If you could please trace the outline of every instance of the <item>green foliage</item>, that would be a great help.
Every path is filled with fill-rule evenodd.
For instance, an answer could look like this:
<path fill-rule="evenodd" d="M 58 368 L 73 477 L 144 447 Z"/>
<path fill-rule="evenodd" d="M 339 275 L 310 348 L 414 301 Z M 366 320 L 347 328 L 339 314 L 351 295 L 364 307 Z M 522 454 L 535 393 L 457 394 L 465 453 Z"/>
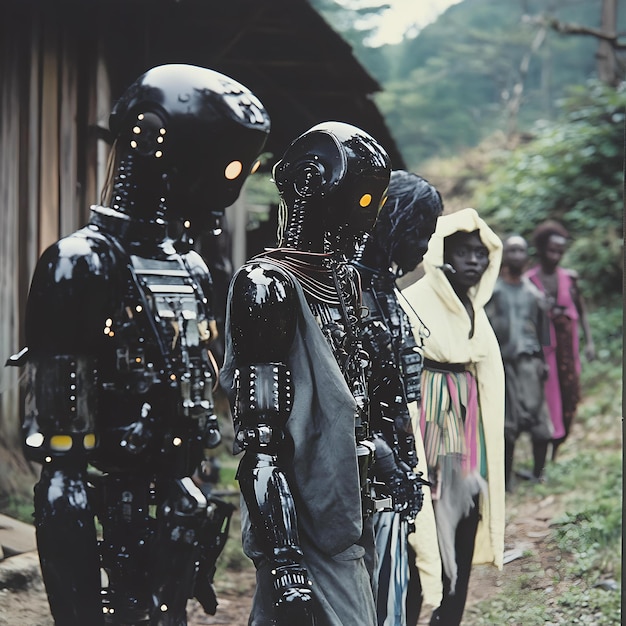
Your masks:
<path fill-rule="evenodd" d="M 622 494 L 622 474 L 617 454 L 608 455 L 611 463 L 602 463 L 603 471 L 601 476 L 597 476 L 593 491 L 594 499 L 586 501 L 578 510 L 566 513 L 562 518 L 555 521 L 557 544 L 562 551 L 572 554 L 575 558 L 571 566 L 571 574 L 575 576 L 585 576 L 592 584 L 596 583 L 599 577 L 614 573 L 620 567 L 615 558 L 615 550 L 620 547 L 622 514 L 621 502 Z M 599 461 L 596 457 L 596 468 Z"/>
<path fill-rule="evenodd" d="M 562 35 L 548 30 L 541 46 L 531 54 L 532 44 L 541 27 L 526 17 L 548 13 L 563 21 L 598 27 L 600 18 L 600 0 L 589 0 L 573 3 L 566 0 L 528 0 L 520 2 L 495 0 L 465 0 L 448 9 L 438 20 L 425 28 L 415 37 L 395 46 L 387 46 L 379 51 L 388 64 L 376 64 L 384 73 L 375 75 L 384 87 L 384 93 L 378 94 L 376 100 L 410 168 L 419 169 L 420 163 L 434 156 L 443 157 L 475 145 L 496 130 L 507 130 L 510 123 L 525 131 L 538 118 L 551 118 L 557 101 L 572 84 L 582 84 L 595 73 L 597 43 L 593 38 Z M 523 96 L 518 113 L 514 116 L 508 108 L 519 85 L 523 85 Z M 526 72 L 522 70 L 523 62 L 530 55 Z M 367 66 L 373 59 L 364 56 L 363 61 Z"/>
<path fill-rule="evenodd" d="M 33 520 L 34 508 L 32 496 L 29 494 L 16 494 L 14 495 L 5 495 L 0 501 L 0 512 L 3 514 L 28 524 L 33 524 Z"/>
<path fill-rule="evenodd" d="M 581 290 L 589 300 L 598 302 L 613 294 L 620 293 L 622 284 L 623 156 L 626 91 L 618 92 L 594 81 L 582 88 L 575 88 L 567 99 L 562 102 L 563 114 L 557 122 L 539 122 L 535 127 L 533 140 L 512 152 L 501 153 L 493 162 L 487 183 L 477 192 L 474 204 L 489 223 L 501 234 L 517 232 L 529 238 L 534 228 L 542 221 L 549 218 L 560 220 L 570 232 L 573 242 L 562 262 L 564 266 L 575 268 L 579 273 Z"/>

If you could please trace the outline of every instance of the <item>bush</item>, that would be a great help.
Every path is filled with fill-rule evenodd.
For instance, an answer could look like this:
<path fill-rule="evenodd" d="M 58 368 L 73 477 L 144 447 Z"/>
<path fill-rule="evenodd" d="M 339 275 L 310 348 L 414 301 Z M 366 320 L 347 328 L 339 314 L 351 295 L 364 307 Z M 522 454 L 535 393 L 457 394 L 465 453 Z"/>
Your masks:
<path fill-rule="evenodd" d="M 572 90 L 570 97 L 562 102 L 562 113 L 558 122 L 539 121 L 533 130 L 533 140 L 512 151 L 500 153 L 490 168 L 487 184 L 477 191 L 474 203 L 491 226 L 502 235 L 516 231 L 530 239 L 533 230 L 541 222 L 548 218 L 560 220 L 569 231 L 573 242 L 563 261 L 563 265 L 579 270 L 583 292 L 598 303 L 622 292 L 623 226 L 624 123 L 626 106 L 626 94 L 594 82 L 585 87 Z"/>

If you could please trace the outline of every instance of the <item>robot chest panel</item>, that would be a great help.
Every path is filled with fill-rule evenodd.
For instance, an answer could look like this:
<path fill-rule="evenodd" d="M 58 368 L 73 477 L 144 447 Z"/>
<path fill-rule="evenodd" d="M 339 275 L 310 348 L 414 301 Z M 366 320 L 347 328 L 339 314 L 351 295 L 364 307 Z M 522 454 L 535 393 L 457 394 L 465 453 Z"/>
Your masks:
<path fill-rule="evenodd" d="M 211 317 L 207 307 L 207 301 L 197 282 L 179 259 L 145 259 L 138 257 L 132 257 L 133 266 L 142 292 L 140 296 L 147 307 L 147 313 L 156 321 L 156 327 L 174 353 L 178 352 L 182 349 L 192 349 L 209 340 L 211 335 L 210 324 Z"/>

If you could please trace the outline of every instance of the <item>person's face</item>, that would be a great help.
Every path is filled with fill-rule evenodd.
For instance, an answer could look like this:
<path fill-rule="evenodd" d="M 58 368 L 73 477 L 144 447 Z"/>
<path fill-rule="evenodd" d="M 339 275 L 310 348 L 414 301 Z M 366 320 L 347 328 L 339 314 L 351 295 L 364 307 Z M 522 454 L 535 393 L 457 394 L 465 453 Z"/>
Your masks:
<path fill-rule="evenodd" d="M 465 291 L 471 287 L 478 284 L 489 264 L 489 252 L 487 248 L 482 242 L 477 231 L 470 233 L 458 233 L 446 240 L 445 245 L 444 261 L 454 267 L 455 273 L 449 273 L 448 277 L 453 286 Z"/>
<path fill-rule="evenodd" d="M 414 231 L 401 234 L 393 254 L 393 260 L 402 271 L 405 274 L 415 269 L 422 260 L 427 249 L 430 238 L 434 232 L 437 220 L 437 214 L 421 222 L 418 232 Z"/>
<path fill-rule="evenodd" d="M 503 250 L 502 264 L 507 267 L 513 272 L 518 274 L 522 272 L 526 263 L 528 258 L 527 245 L 524 239 L 520 237 L 511 237 L 504 243 Z"/>
<path fill-rule="evenodd" d="M 551 235 L 548 240 L 545 248 L 541 254 L 541 261 L 544 266 L 550 269 L 556 268 L 559 264 L 565 252 L 566 246 L 566 239 L 559 235 Z"/>

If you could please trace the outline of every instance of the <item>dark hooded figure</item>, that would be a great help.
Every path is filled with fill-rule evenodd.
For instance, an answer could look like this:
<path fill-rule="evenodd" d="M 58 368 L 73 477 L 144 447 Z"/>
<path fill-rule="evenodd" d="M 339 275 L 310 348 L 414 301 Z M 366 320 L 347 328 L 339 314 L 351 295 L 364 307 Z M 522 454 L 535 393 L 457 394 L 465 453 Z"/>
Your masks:
<path fill-rule="evenodd" d="M 423 504 L 422 482 L 415 470 L 418 463 L 415 440 L 408 404 L 419 400 L 422 357 L 415 340 L 408 317 L 399 303 L 395 282 L 397 277 L 414 270 L 423 257 L 443 206 L 440 193 L 422 177 L 401 170 L 394 170 L 391 175 L 387 199 L 379 214 L 375 225 L 352 261 L 362 277 L 363 301 L 366 313 L 363 322 L 363 345 L 370 355 L 371 369 L 369 380 L 370 414 L 370 428 L 376 449 L 375 463 L 372 469 L 373 482 L 381 495 L 391 498 L 391 510 L 376 513 L 374 519 L 377 553 L 377 565 L 374 578 L 377 598 L 377 616 L 379 626 L 404 626 L 407 622 L 406 607 L 410 565 L 409 559 L 415 560 L 406 538 L 414 529 L 415 518 Z"/>

